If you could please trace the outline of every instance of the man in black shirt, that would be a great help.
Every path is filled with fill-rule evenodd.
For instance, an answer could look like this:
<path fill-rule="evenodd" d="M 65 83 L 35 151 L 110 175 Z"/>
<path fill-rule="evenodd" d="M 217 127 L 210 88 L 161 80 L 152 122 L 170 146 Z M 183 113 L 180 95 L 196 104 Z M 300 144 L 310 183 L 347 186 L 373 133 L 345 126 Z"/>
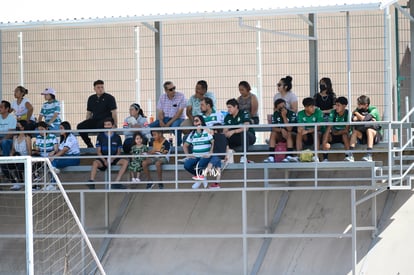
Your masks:
<path fill-rule="evenodd" d="M 104 81 L 100 80 L 96 80 L 93 85 L 94 85 L 94 90 L 96 94 L 89 96 L 87 104 L 87 110 L 86 119 L 77 125 L 77 130 L 90 129 L 99 129 L 103 128 L 103 120 L 108 117 L 112 117 L 114 121 L 114 128 L 117 128 L 117 107 L 115 98 L 111 94 L 105 93 L 104 86 Z M 80 135 L 87 146 L 89 148 L 93 147 L 91 140 L 88 136 L 88 132 L 81 132 Z"/>

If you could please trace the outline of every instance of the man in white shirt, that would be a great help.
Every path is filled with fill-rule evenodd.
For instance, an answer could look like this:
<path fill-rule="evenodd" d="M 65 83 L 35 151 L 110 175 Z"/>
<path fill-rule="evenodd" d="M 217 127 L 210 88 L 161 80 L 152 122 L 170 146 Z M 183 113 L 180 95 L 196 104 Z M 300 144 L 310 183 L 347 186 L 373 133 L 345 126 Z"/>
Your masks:
<path fill-rule="evenodd" d="M 3 100 L 0 104 L 0 141 L 1 141 L 0 145 L 2 150 L 3 156 L 9 156 L 10 154 L 11 149 L 13 141 L 12 139 L 13 135 L 7 132 L 11 131 L 15 131 L 17 122 L 16 117 L 12 114 L 10 113 L 11 109 L 11 105 L 10 102 Z"/>

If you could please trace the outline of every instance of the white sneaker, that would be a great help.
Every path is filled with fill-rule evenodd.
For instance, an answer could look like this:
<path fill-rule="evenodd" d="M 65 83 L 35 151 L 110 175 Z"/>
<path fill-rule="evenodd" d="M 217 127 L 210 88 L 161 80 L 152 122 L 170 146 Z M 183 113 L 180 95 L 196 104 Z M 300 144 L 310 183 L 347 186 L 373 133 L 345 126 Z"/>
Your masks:
<path fill-rule="evenodd" d="M 14 184 L 11 188 L 10 186 L 10 190 L 13 191 L 19 191 L 22 187 L 18 184 Z"/>
<path fill-rule="evenodd" d="M 272 156 L 270 156 L 264 160 L 264 163 L 273 163 L 274 161 L 274 157 Z"/>
<path fill-rule="evenodd" d="M 354 157 L 352 156 L 346 156 L 344 160 L 350 162 L 354 162 Z"/>
<path fill-rule="evenodd" d="M 138 182 L 136 183 L 140 182 L 140 178 L 134 178 L 135 182 Z"/>
<path fill-rule="evenodd" d="M 329 162 L 329 160 L 327 159 L 323 159 L 323 162 Z"/>
<path fill-rule="evenodd" d="M 246 162 L 246 159 L 243 155 L 240 159 L 240 163 L 242 163 Z"/>
<path fill-rule="evenodd" d="M 299 157 L 295 156 L 290 156 L 289 158 L 289 162 L 299 162 Z"/>
<path fill-rule="evenodd" d="M 373 161 L 372 156 L 367 154 L 368 155 L 366 155 L 361 159 L 364 161 L 372 162 Z"/>
<path fill-rule="evenodd" d="M 203 181 L 203 187 L 206 188 L 208 187 L 208 182 L 207 181 Z"/>
<path fill-rule="evenodd" d="M 313 156 L 312 159 L 313 162 L 319 162 L 319 158 L 317 156 Z"/>
<path fill-rule="evenodd" d="M 59 174 L 60 173 L 60 169 L 56 168 L 57 167 L 52 167 L 53 171 L 57 174 Z"/>
<path fill-rule="evenodd" d="M 57 189 L 55 185 L 51 184 L 46 185 L 42 190 L 45 191 L 55 191 Z"/>
<path fill-rule="evenodd" d="M 200 186 L 202 182 L 201 181 L 197 181 L 192 185 L 192 189 L 198 189 Z"/>

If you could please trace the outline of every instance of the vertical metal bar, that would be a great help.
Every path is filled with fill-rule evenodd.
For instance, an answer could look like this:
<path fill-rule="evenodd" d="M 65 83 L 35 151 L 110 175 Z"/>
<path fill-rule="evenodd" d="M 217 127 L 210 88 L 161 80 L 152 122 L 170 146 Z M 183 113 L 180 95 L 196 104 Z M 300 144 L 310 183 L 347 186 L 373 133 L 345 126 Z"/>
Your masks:
<path fill-rule="evenodd" d="M 135 65 L 136 69 L 135 73 L 136 95 L 136 102 L 139 102 L 137 103 L 142 104 L 141 102 L 140 75 L 140 28 L 137 26 L 136 25 L 134 29 L 135 33 Z"/>
<path fill-rule="evenodd" d="M 80 221 L 83 227 L 85 228 L 85 199 L 84 192 L 81 191 L 79 195 L 80 195 Z M 85 243 L 82 237 L 81 255 L 81 256 L 83 260 L 83 266 L 85 266 L 85 258 L 86 260 L 85 254 L 86 256 L 85 249 Z"/>
<path fill-rule="evenodd" d="M 351 188 L 350 190 L 351 194 L 351 210 L 352 230 L 352 274 L 354 275 L 356 274 L 357 258 L 357 246 L 356 242 L 357 242 L 356 238 L 357 238 L 356 234 L 357 232 L 356 228 L 357 224 L 356 219 L 356 192 L 355 188 Z"/>
<path fill-rule="evenodd" d="M 248 274 L 248 260 L 247 235 L 246 237 L 247 231 L 247 193 L 246 195 L 247 189 L 243 187 L 242 194 L 242 228 L 243 242 L 242 240 L 243 246 L 243 274 L 246 275 Z"/>
<path fill-rule="evenodd" d="M 393 100 L 392 95 L 392 82 L 391 77 L 392 73 L 391 60 L 392 59 L 391 54 L 392 49 L 391 42 L 391 26 L 390 28 L 391 21 L 390 10 L 387 6 L 384 11 L 384 111 L 384 115 L 383 121 L 392 121 L 392 104 Z M 387 132 L 384 131 L 384 141 L 392 140 L 391 135 L 392 137 L 392 132 L 387 129 Z"/>
<path fill-rule="evenodd" d="M 349 110 L 353 110 L 351 96 L 351 57 L 350 30 L 350 15 L 348 10 L 346 13 L 346 44 L 347 64 L 347 80 L 348 98 Z M 348 121 L 353 121 L 351 120 L 352 116 L 352 112 L 348 112 Z"/>
<path fill-rule="evenodd" d="M 411 52 L 410 59 L 411 69 L 413 65 L 411 64 L 414 64 L 414 54 L 412 54 L 412 49 L 414 49 L 414 20 L 410 20 L 410 46 Z M 414 106 L 414 77 L 411 77 L 410 80 L 410 93 L 409 91 L 410 99 L 410 106 Z M 408 1 L 408 4 L 411 16 L 414 17 L 414 1 Z M 411 75 L 412 73 L 412 68 L 411 70 Z"/>
<path fill-rule="evenodd" d="M 162 46 L 163 48 L 162 31 L 162 22 L 155 22 L 154 24 L 155 28 L 159 31 L 154 33 L 155 43 L 154 42 L 155 58 L 155 78 L 156 84 L 155 82 L 156 92 L 156 100 L 159 98 L 163 91 L 162 85 L 163 79 L 163 53 Z M 158 118 L 157 117 L 157 112 L 155 109 L 155 113 L 154 117 Z"/>
<path fill-rule="evenodd" d="M 32 164 L 31 157 L 27 157 L 24 161 L 25 177 L 25 212 L 26 234 L 26 274 L 30 275 L 34 275 L 34 262 L 33 239 L 33 216 L 32 185 Z"/>
<path fill-rule="evenodd" d="M 318 77 L 319 79 L 318 72 L 318 40 L 316 39 L 309 39 L 308 44 L 309 42 L 309 65 L 310 79 L 309 77 L 310 85 L 310 92 L 309 90 L 310 96 L 312 96 L 318 92 Z M 315 14 L 309 14 L 308 18 L 309 20 L 312 24 L 310 24 L 308 29 L 309 35 L 309 37 L 317 37 L 317 33 L 316 16 Z"/>
<path fill-rule="evenodd" d="M 105 192 L 105 222 L 106 233 L 109 233 L 109 192 Z"/>
<path fill-rule="evenodd" d="M 256 75 L 257 81 L 257 95 L 259 102 L 260 109 L 259 120 L 260 118 L 263 124 L 263 122 L 267 123 L 267 121 L 264 114 L 263 101 L 263 88 L 262 67 L 262 53 L 261 38 L 261 34 L 260 30 L 258 30 L 257 32 L 256 30 L 256 69 L 257 77 Z M 256 28 L 260 29 L 261 27 L 260 21 L 257 21 L 257 23 Z"/>
<path fill-rule="evenodd" d="M 19 57 L 18 55 L 19 60 L 20 78 L 20 85 L 23 86 L 24 86 L 24 72 L 23 55 L 23 36 L 22 32 L 19 32 L 18 39 L 19 37 Z"/>
<path fill-rule="evenodd" d="M 265 233 L 269 233 L 270 225 L 269 227 L 268 210 L 268 190 L 265 190 L 264 193 L 264 217 L 265 229 Z"/>
<path fill-rule="evenodd" d="M 2 82 L 3 76 L 3 72 L 2 67 L 4 66 L 0 66 L 0 98 L 4 98 L 2 93 L 3 81 Z M 0 64 L 3 64 L 2 59 L 3 53 L 3 49 L 2 44 L 3 46 L 2 35 L 2 30 L 0 30 Z"/>
<path fill-rule="evenodd" d="M 376 238 L 375 237 L 377 233 L 378 228 L 377 227 L 377 196 L 374 196 L 372 199 L 372 224 L 375 228 L 375 230 L 372 234 L 372 238 Z"/>

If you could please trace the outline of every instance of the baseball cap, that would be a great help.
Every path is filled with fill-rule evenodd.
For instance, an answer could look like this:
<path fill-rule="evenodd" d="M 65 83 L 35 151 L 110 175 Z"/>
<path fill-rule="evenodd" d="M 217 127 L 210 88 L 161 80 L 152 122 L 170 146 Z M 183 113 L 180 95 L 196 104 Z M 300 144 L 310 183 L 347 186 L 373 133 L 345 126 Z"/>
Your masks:
<path fill-rule="evenodd" d="M 56 95 L 56 93 L 54 89 L 52 88 L 47 88 L 40 94 L 43 95 L 49 94 L 53 95 Z"/>

